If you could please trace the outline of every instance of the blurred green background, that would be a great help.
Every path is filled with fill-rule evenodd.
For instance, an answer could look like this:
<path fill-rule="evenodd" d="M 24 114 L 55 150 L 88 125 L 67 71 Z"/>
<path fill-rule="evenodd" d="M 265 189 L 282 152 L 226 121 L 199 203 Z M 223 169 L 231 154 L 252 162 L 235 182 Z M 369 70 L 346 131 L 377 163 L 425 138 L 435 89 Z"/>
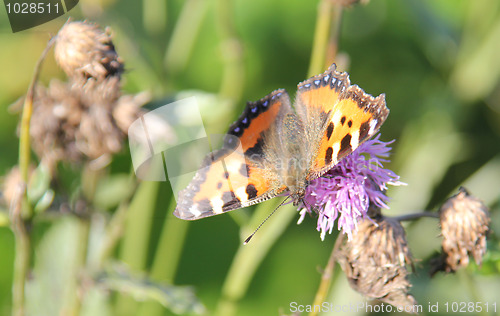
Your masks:
<path fill-rule="evenodd" d="M 500 213 L 500 2 L 496 0 L 401 0 L 373 0 L 343 10 L 337 62 L 341 69 L 349 72 L 351 80 L 373 96 L 385 92 L 390 115 L 381 130 L 383 141 L 395 140 L 389 168 L 395 171 L 408 186 L 389 188 L 391 198 L 389 215 L 399 215 L 425 210 L 434 211 L 462 185 L 490 207 L 492 224 L 488 251 L 481 269 L 474 265 L 453 275 L 439 274 L 431 280 L 428 276 L 428 259 L 440 249 L 439 228 L 436 219 L 424 219 L 406 225 L 409 245 L 416 259 L 417 274 L 412 275 L 412 293 L 425 310 L 430 302 L 497 302 L 496 314 L 500 315 L 500 253 L 499 249 Z M 8 110 L 9 105 L 26 93 L 36 63 L 47 42 L 71 16 L 76 19 L 88 19 L 113 29 L 115 49 L 125 62 L 124 93 L 151 92 L 155 104 L 194 94 L 208 104 L 202 115 L 208 133 L 222 133 L 240 115 L 246 101 L 256 100 L 279 88 L 286 88 L 293 97 L 297 83 L 307 78 L 315 32 L 319 1 L 289 0 L 169 0 L 115 1 L 81 0 L 78 6 L 66 15 L 34 29 L 12 34 L 4 9 L 0 11 L 0 174 L 5 174 L 17 163 L 18 141 L 15 130 L 20 116 Z M 111 256 L 113 261 L 125 263 L 128 280 L 120 279 L 114 286 L 84 286 L 83 292 L 87 294 L 82 306 L 82 315 L 169 315 L 173 312 L 157 303 L 168 293 L 159 287 L 152 290 L 139 281 L 145 279 L 163 284 L 190 285 L 209 314 L 239 305 L 233 315 L 263 315 L 290 314 L 289 303 L 312 304 L 320 279 L 320 272 L 328 259 L 337 234 L 329 235 L 321 242 L 314 218 L 308 218 L 299 226 L 295 224 L 299 216 L 285 206 L 242 251 L 241 242 L 275 206 L 277 201 L 268 201 L 261 206 L 189 223 L 171 217 L 175 204 L 168 183 L 140 183 L 126 214 L 123 236 Z M 28 313 L 32 315 L 57 315 L 69 288 L 68 281 L 81 275 L 73 270 L 72 257 L 77 246 L 78 219 L 70 215 L 44 219 L 43 213 L 34 223 L 32 264 L 37 281 L 27 288 Z M 130 166 L 129 152 L 126 147 L 113 161 L 108 173 L 101 181 L 96 199 L 97 219 L 92 221 L 88 257 L 102 241 L 105 222 L 114 214 L 127 186 Z M 0 219 L 0 315 L 10 315 L 14 241 L 5 207 Z M 342 271 L 338 268 L 328 300 L 336 305 L 364 302 L 364 298 L 349 288 Z M 53 78 L 66 78 L 50 55 L 43 67 L 41 83 L 45 85 Z M 76 185 L 80 166 L 65 166 L 61 172 L 69 187 Z M 240 270 L 241 301 L 228 284 L 238 269 L 248 269 L 247 281 Z M 274 234 L 264 246 L 259 240 L 259 235 Z"/>

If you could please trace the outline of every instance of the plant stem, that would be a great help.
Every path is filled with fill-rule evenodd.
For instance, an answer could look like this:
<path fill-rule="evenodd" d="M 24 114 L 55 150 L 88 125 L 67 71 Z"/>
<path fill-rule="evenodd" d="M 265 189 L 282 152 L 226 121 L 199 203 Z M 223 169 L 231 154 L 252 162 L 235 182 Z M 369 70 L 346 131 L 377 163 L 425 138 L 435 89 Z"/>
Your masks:
<path fill-rule="evenodd" d="M 321 277 L 321 281 L 315 296 L 313 306 L 320 305 L 324 302 L 327 295 L 329 291 L 334 273 L 334 269 L 338 251 L 344 239 L 344 234 L 340 233 L 337 238 L 327 263 Z M 309 313 L 309 316 L 314 316 L 318 315 L 318 311 L 314 308 L 313 311 Z"/>
<path fill-rule="evenodd" d="M 206 14 L 209 2 L 204 0 L 186 0 L 172 34 L 170 42 L 166 51 L 164 64 L 168 72 L 179 73 L 183 71 L 186 66 L 194 46 L 196 38 L 201 28 L 202 22 Z"/>
<path fill-rule="evenodd" d="M 222 296 L 218 304 L 214 315 L 229 316 L 236 315 L 239 302 L 245 294 L 258 267 L 260 265 L 272 246 L 285 230 L 288 225 L 298 212 L 290 205 L 287 205 L 278 210 L 276 214 L 267 221 L 266 225 L 263 226 L 248 245 L 241 244 L 233 260 L 222 289 Z M 261 205 L 257 208 L 253 219 L 260 221 L 269 213 L 269 202 Z M 243 233 L 248 234 L 252 230 L 246 229 Z"/>
<path fill-rule="evenodd" d="M 325 68 L 329 66 L 334 60 L 335 62 L 338 51 L 340 34 L 342 18 L 343 9 L 343 5 L 335 2 L 333 5 L 331 13 L 332 15 L 332 19 L 330 28 L 330 33 L 327 50 L 325 58 Z"/>
<path fill-rule="evenodd" d="M 168 208 L 168 214 L 165 218 L 162 231 L 156 251 L 150 275 L 151 279 L 163 283 L 172 284 L 175 276 L 182 252 L 185 239 L 189 225 L 189 221 L 179 220 L 174 217 L 172 211 L 175 208 L 176 202 L 172 195 Z M 164 314 L 165 308 L 159 302 L 153 301 L 143 303 L 138 312 L 137 315 L 151 316 Z"/>
<path fill-rule="evenodd" d="M 106 260 L 110 258 L 124 231 L 127 217 L 127 212 L 132 198 L 133 198 L 138 186 L 133 168 L 132 167 L 129 177 L 129 184 L 130 190 L 128 195 L 119 205 L 113 214 L 107 226 L 105 235 L 100 249 L 95 261 L 92 264 L 95 271 L 103 268 Z"/>
<path fill-rule="evenodd" d="M 33 215 L 33 210 L 27 199 L 27 187 L 31 154 L 30 133 L 30 124 L 33 111 L 33 102 L 35 94 L 35 88 L 39 75 L 41 71 L 41 67 L 49 50 L 53 44 L 56 38 L 51 38 L 36 64 L 33 77 L 26 95 L 23 107 L 21 122 L 19 148 L 19 165 L 21 177 L 20 190 L 19 194 L 12 206 L 11 213 L 11 223 L 16 243 L 15 248 L 16 250 L 14 264 L 13 289 L 13 303 L 12 312 L 14 316 L 24 316 L 25 284 L 29 268 L 31 247 L 30 237 L 26 227 L 26 221 L 30 221 Z"/>
<path fill-rule="evenodd" d="M 13 282 L 13 304 L 12 315 L 17 316 L 23 316 L 25 312 L 24 310 L 25 284 L 27 274 L 29 269 L 30 253 L 30 239 L 26 229 L 26 227 L 21 215 L 22 205 L 21 195 L 19 195 L 18 201 L 14 202 L 16 204 L 11 211 L 11 226 L 14 233 L 15 241 L 15 256 Z"/>
<path fill-rule="evenodd" d="M 419 219 L 423 217 L 427 217 L 438 218 L 440 217 L 438 213 L 434 212 L 429 212 L 423 211 L 425 212 L 418 213 L 408 214 L 400 216 L 394 217 L 393 218 L 399 221 L 409 221 Z"/>
<path fill-rule="evenodd" d="M 125 232 L 121 242 L 120 252 L 119 256 L 121 261 L 128 265 L 132 271 L 142 271 L 146 269 L 151 227 L 153 222 L 157 199 L 160 187 L 159 182 L 144 181 L 140 183 L 128 208 L 126 216 Z M 121 295 L 117 297 L 116 306 L 116 315 L 135 315 L 139 306 L 138 302 L 134 300 L 127 295 Z"/>
<path fill-rule="evenodd" d="M 144 28 L 151 34 L 158 34 L 166 29 L 167 23 L 167 0 L 142 0 L 143 18 Z"/>
<path fill-rule="evenodd" d="M 330 33 L 331 30 L 330 27 L 332 17 L 331 12 L 333 4 L 331 0 L 321 0 L 318 5 L 317 19 L 315 28 L 315 32 L 312 51 L 311 55 L 311 59 L 307 77 L 310 77 L 323 71 Z"/>
<path fill-rule="evenodd" d="M 85 269 L 88 249 L 88 244 L 90 228 L 90 220 L 87 218 L 79 218 L 78 225 L 78 236 L 77 234 L 78 243 L 76 251 L 75 265 L 75 272 L 74 279 L 70 281 L 72 286 L 71 295 L 68 302 L 68 315 L 75 316 L 81 315 L 80 314 L 83 296 L 81 292 L 81 279 Z"/>
<path fill-rule="evenodd" d="M 237 34 L 232 12 L 233 6 L 233 0 L 218 0 L 216 6 L 219 28 L 219 32 L 221 36 L 220 45 L 220 50 L 222 54 L 224 68 L 222 81 L 219 94 L 223 97 L 229 98 L 234 102 L 238 102 L 240 99 L 243 91 L 244 81 L 243 48 Z"/>

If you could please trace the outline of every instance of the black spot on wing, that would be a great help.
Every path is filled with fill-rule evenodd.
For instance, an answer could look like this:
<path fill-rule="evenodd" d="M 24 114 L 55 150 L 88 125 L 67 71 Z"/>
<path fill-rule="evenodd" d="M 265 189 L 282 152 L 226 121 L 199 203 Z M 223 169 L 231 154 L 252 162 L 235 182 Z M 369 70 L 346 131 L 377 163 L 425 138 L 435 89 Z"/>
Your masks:
<path fill-rule="evenodd" d="M 344 125 L 346 120 L 346 116 L 342 116 L 341 121 L 340 121 L 343 127 L 343 125 Z"/>
<path fill-rule="evenodd" d="M 348 123 L 348 127 L 351 128 L 353 123 L 352 120 L 349 120 Z"/>
<path fill-rule="evenodd" d="M 325 158 L 325 162 L 327 165 L 331 163 L 332 161 L 333 152 L 333 148 L 332 147 L 328 147 L 328 149 L 326 151 Z"/>
<path fill-rule="evenodd" d="M 224 172 L 223 175 L 224 178 L 227 179 L 229 178 L 229 173 L 228 172 Z"/>
<path fill-rule="evenodd" d="M 262 137 L 259 137 L 256 143 L 253 147 L 247 149 L 244 154 L 246 155 L 244 156 L 256 158 L 259 157 L 263 157 L 264 153 L 263 152 L 263 148 L 264 144 L 263 139 Z"/>
<path fill-rule="evenodd" d="M 351 144 L 351 138 L 352 138 L 350 134 L 347 134 L 341 141 L 341 145 L 339 155 L 343 155 L 341 156 L 343 157 L 352 151 Z"/>
<path fill-rule="evenodd" d="M 235 195 L 233 191 L 225 191 L 222 196 L 222 200 L 224 203 L 222 209 L 223 207 L 223 211 L 229 211 L 229 210 L 241 207 L 241 205 L 240 201 Z"/>
<path fill-rule="evenodd" d="M 257 191 L 254 185 L 252 184 L 248 184 L 246 188 L 246 192 L 248 196 L 248 199 L 252 199 L 256 197 L 257 195 Z"/>
<path fill-rule="evenodd" d="M 368 138 L 369 135 L 368 135 L 370 124 L 370 120 L 366 120 L 368 121 L 363 122 L 360 127 L 360 139 L 359 141 L 361 142 Z"/>
<path fill-rule="evenodd" d="M 334 129 L 334 125 L 333 122 L 330 122 L 327 128 L 327 135 L 326 135 L 328 140 L 330 140 L 331 137 Z"/>

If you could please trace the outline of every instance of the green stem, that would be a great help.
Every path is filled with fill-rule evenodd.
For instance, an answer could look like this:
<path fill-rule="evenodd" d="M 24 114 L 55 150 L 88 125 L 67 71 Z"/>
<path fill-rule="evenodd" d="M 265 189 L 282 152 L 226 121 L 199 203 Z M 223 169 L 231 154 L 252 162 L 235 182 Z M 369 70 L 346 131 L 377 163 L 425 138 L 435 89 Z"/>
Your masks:
<path fill-rule="evenodd" d="M 78 224 L 78 248 L 76 251 L 76 258 L 75 277 L 69 282 L 72 282 L 72 288 L 71 295 L 68 301 L 68 307 L 67 311 L 68 315 L 75 316 L 80 315 L 82 300 L 81 289 L 80 285 L 82 276 L 86 265 L 87 254 L 88 250 L 88 244 L 90 228 L 90 220 L 87 218 L 80 218 Z"/>
<path fill-rule="evenodd" d="M 162 283 L 173 284 L 176 273 L 182 252 L 189 225 L 189 221 L 180 220 L 173 216 L 172 210 L 175 209 L 176 201 L 172 196 L 168 209 L 168 215 L 166 216 L 159 242 L 156 251 L 150 275 L 151 279 Z M 143 304 L 136 315 L 152 316 L 157 315 L 163 315 L 165 309 L 159 302 L 150 301 Z"/>
<path fill-rule="evenodd" d="M 189 222 L 184 220 L 180 220 L 173 216 L 172 210 L 175 208 L 176 202 L 174 198 L 172 198 L 168 211 L 168 215 L 166 216 L 159 242 L 158 248 L 151 271 L 151 277 L 156 280 L 160 280 L 164 282 L 173 283 L 179 262 L 180 257 L 187 232 L 189 226 Z"/>
<path fill-rule="evenodd" d="M 393 218 L 399 221 L 409 221 L 422 218 L 423 217 L 439 218 L 440 216 L 438 213 L 434 212 L 422 212 L 420 213 L 416 213 L 410 214 L 394 217 Z"/>
<path fill-rule="evenodd" d="M 343 5 L 338 3 L 334 3 L 332 9 L 331 13 L 332 17 L 330 33 L 327 50 L 325 58 L 325 68 L 335 61 L 338 51 L 340 35 L 341 26 L 343 9 Z"/>
<path fill-rule="evenodd" d="M 322 0 L 318 5 L 318 13 L 315 31 L 315 35 L 313 44 L 313 48 L 311 56 L 311 61 L 308 73 L 308 78 L 321 72 L 333 62 L 335 61 L 338 50 L 338 45 L 340 33 L 343 9 L 343 5 L 329 0 Z"/>
<path fill-rule="evenodd" d="M 315 28 L 315 32 L 312 51 L 310 64 L 308 72 L 308 77 L 315 75 L 322 72 L 324 67 L 327 49 L 331 31 L 330 26 L 332 17 L 331 12 L 333 4 L 331 0 L 321 0 L 318 5 L 317 19 Z"/>
<path fill-rule="evenodd" d="M 289 205 L 283 207 L 272 217 L 268 221 L 259 231 L 254 237 L 248 245 L 241 244 L 233 260 L 222 289 L 222 296 L 219 302 L 214 315 L 229 316 L 236 315 L 239 302 L 245 294 L 258 267 L 276 241 L 282 234 L 288 225 L 297 213 L 294 208 Z M 261 205 L 257 208 L 253 219 L 260 221 L 269 214 L 269 202 Z M 244 239 L 252 230 L 246 229 Z M 252 227 L 256 227 L 255 223 Z"/>
<path fill-rule="evenodd" d="M 88 163 L 84 166 L 81 180 L 82 194 L 88 206 L 84 214 L 77 214 L 79 216 L 78 248 L 76 252 L 76 268 L 75 270 L 76 274 L 73 283 L 73 289 L 68 304 L 68 315 L 76 316 L 80 315 L 83 296 L 81 294 L 81 277 L 85 271 L 87 266 L 89 237 L 91 220 L 92 208 L 98 183 L 104 173 L 104 169 L 93 169 Z"/>
<path fill-rule="evenodd" d="M 148 247 L 150 240 L 150 236 L 151 226 L 154 219 L 154 215 L 159 188 L 159 182 L 144 181 L 140 183 L 128 208 L 126 216 L 125 231 L 121 244 L 119 258 L 130 267 L 131 271 L 142 271 L 146 269 L 148 253 Z M 139 306 L 138 302 L 125 295 L 120 295 L 116 302 L 116 315 L 135 315 Z"/>
<path fill-rule="evenodd" d="M 175 73 L 182 72 L 185 68 L 191 54 L 197 36 L 201 28 L 202 22 L 206 14 L 209 1 L 201 0 L 187 0 L 184 5 L 176 24 L 169 44 L 165 56 L 165 66 L 168 71 Z"/>
<path fill-rule="evenodd" d="M 26 221 L 30 221 L 33 215 L 33 210 L 28 201 L 27 194 L 27 187 L 31 154 L 30 133 L 30 124 L 33 111 L 33 102 L 35 94 L 35 88 L 39 75 L 41 71 L 41 67 L 49 50 L 53 45 L 55 38 L 51 38 L 36 64 L 33 77 L 27 92 L 23 107 L 20 131 L 19 154 L 19 165 L 21 176 L 21 191 L 13 206 L 11 213 L 11 223 L 16 243 L 15 247 L 16 251 L 14 263 L 13 290 L 13 315 L 18 316 L 24 315 L 25 289 L 26 278 L 28 273 L 31 251 L 31 243 L 29 234 L 26 228 Z"/>
<path fill-rule="evenodd" d="M 164 31 L 166 27 L 167 23 L 167 0 L 143 0 L 142 3 L 143 20 L 144 26 L 147 31 L 152 34 L 158 34 Z"/>
<path fill-rule="evenodd" d="M 219 32 L 221 36 L 220 45 L 220 50 L 222 54 L 224 71 L 219 94 L 223 97 L 229 98 L 235 102 L 239 101 L 243 92 L 244 80 L 243 47 L 238 37 L 233 17 L 233 0 L 217 0 L 217 14 L 219 26 Z"/>
<path fill-rule="evenodd" d="M 323 272 L 321 277 L 321 281 L 316 294 L 313 305 L 314 306 L 318 305 L 319 307 L 325 301 L 331 285 L 332 279 L 334 275 L 334 270 L 336 259 L 337 259 L 338 251 L 344 239 L 344 234 L 338 234 L 336 241 L 331 253 L 327 264 Z M 319 312 L 315 309 L 309 313 L 309 316 L 316 316 Z"/>
<path fill-rule="evenodd" d="M 99 250 L 96 260 L 93 265 L 95 271 L 102 269 L 105 263 L 111 256 L 118 243 L 123 235 L 125 228 L 127 216 L 127 211 L 129 208 L 132 197 L 133 198 L 138 186 L 133 168 L 130 171 L 129 185 L 130 189 L 129 194 L 120 204 L 117 208 L 107 226 L 105 235 L 102 244 L 102 246 Z"/>
<path fill-rule="evenodd" d="M 15 244 L 15 259 L 14 264 L 13 287 L 13 307 L 12 314 L 15 316 L 23 316 L 25 313 L 24 306 L 26 277 L 29 269 L 30 253 L 30 240 L 28 232 L 27 234 L 25 223 L 22 219 L 21 214 L 22 204 L 20 198 L 11 212 L 11 223 L 16 243 Z"/>

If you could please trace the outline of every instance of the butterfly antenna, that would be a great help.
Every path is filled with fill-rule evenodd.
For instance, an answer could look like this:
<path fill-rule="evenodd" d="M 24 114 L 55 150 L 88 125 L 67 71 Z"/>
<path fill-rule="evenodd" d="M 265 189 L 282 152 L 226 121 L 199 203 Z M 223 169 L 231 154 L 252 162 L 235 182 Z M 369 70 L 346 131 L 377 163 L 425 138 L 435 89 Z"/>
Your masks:
<path fill-rule="evenodd" d="M 263 225 L 276 211 L 278 209 L 291 197 L 290 195 L 284 199 L 266 218 L 263 221 L 248 238 L 246 238 L 243 244 L 245 245 L 248 244 L 251 239 L 256 233 Z"/>

